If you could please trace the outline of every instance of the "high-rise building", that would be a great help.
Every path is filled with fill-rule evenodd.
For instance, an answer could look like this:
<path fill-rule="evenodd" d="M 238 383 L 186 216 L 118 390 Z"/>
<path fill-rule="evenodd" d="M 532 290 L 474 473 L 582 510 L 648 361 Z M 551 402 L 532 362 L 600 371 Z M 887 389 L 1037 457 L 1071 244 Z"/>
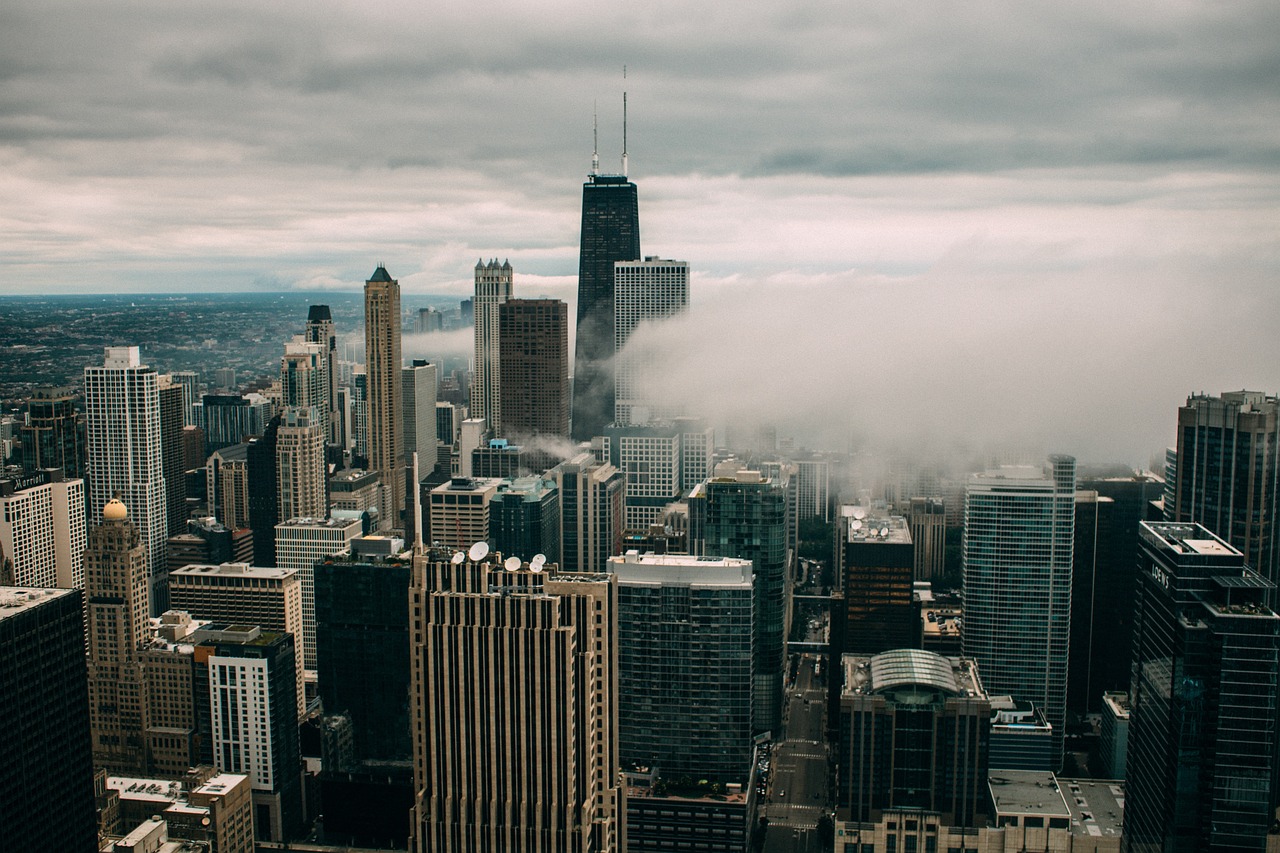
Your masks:
<path fill-rule="evenodd" d="M 76 411 L 74 403 L 75 395 L 71 388 L 41 388 L 34 391 L 27 404 L 27 422 L 20 427 L 19 433 L 22 449 L 22 463 L 25 470 L 30 471 L 51 468 L 61 468 L 67 478 L 82 478 L 86 475 L 85 417 Z"/>
<path fill-rule="evenodd" d="M 154 369 L 142 364 L 138 347 L 106 347 L 104 365 L 85 367 L 85 396 L 89 477 L 89 523 L 101 522 L 104 506 L 118 494 L 128 506 L 146 552 L 152 607 L 156 616 L 160 611 L 155 609 L 164 599 L 166 564 L 164 550 L 168 529 L 158 377 Z"/>
<path fill-rule="evenodd" d="M 262 841 L 287 841 L 294 837 L 303 825 L 302 786 L 296 706 L 295 643 L 291 634 L 262 631 L 258 626 L 232 625 L 210 625 L 199 630 L 195 654 L 197 695 L 203 700 L 198 717 L 206 751 L 204 758 L 224 771 L 250 776 L 256 837 Z"/>
<path fill-rule="evenodd" d="M 0 824 L 4 849 L 87 851 L 98 850 L 93 763 L 87 702 L 81 591 L 4 587 L 0 589 L 0 712 L 5 722 L 5 736 L 0 739 Z"/>
<path fill-rule="evenodd" d="M 198 389 L 198 375 L 193 371 L 178 371 L 170 374 L 172 381 L 184 388 L 184 426 L 188 427 L 197 425 L 195 407 L 196 402 L 200 399 Z"/>
<path fill-rule="evenodd" d="M 353 455 L 364 462 L 361 463 L 368 465 L 368 374 L 362 365 L 353 369 L 352 374 L 350 400 L 351 398 L 351 417 L 350 442 Z"/>
<path fill-rule="evenodd" d="M 615 353 L 614 266 L 617 261 L 635 261 L 641 258 L 637 187 L 624 175 L 601 175 L 594 167 L 583 188 L 573 393 L 572 434 L 576 440 L 587 440 L 601 433 L 614 415 L 614 379 L 612 365 Z"/>
<path fill-rule="evenodd" d="M 837 524 L 836 555 L 843 600 L 843 624 L 840 629 L 842 651 L 866 656 L 897 649 L 920 648 L 920 607 L 914 600 L 914 546 L 906 520 L 899 516 L 879 517 L 869 514 L 861 507 L 848 506 L 843 508 Z"/>
<path fill-rule="evenodd" d="M 620 760 L 624 771 L 651 772 L 672 780 L 684 776 L 727 784 L 746 784 L 751 776 L 753 749 L 753 589 L 751 560 L 702 558 L 688 555 L 653 555 L 631 551 L 608 560 L 609 572 L 619 579 Z"/>
<path fill-rule="evenodd" d="M 286 344 L 280 372 L 282 407 L 312 407 L 316 409 L 318 422 L 322 425 L 327 439 L 328 431 L 328 413 L 331 408 L 330 395 L 329 360 L 330 352 L 324 343 L 307 341 L 303 336 L 298 336 Z"/>
<path fill-rule="evenodd" d="M 611 464 L 598 462 L 592 454 L 583 452 L 560 464 L 547 473 L 555 481 L 560 495 L 561 509 L 560 546 L 562 571 L 596 573 L 606 570 L 608 558 L 621 553 L 624 529 L 626 486 L 626 476 Z"/>
<path fill-rule="evenodd" d="M 490 504 L 503 481 L 499 478 L 482 478 L 456 477 L 429 492 L 429 522 L 428 535 L 424 539 L 449 547 L 462 549 L 478 541 L 488 541 L 490 537 Z"/>
<path fill-rule="evenodd" d="M 796 494 L 796 509 L 795 513 L 797 525 L 814 518 L 818 518 L 825 522 L 830 521 L 830 464 L 828 460 L 813 455 L 795 460 L 796 470 L 795 484 Z"/>
<path fill-rule="evenodd" d="M 193 633 L 206 623 L 194 620 L 185 612 L 170 610 L 157 619 L 150 620 L 148 636 L 138 655 L 143 671 L 147 724 L 144 734 L 147 758 L 146 771 L 179 779 L 200 762 L 197 722 L 196 691 L 194 677 Z"/>
<path fill-rule="evenodd" d="M 199 407 L 201 421 L 199 425 L 204 429 L 207 454 L 220 448 L 244 442 L 249 436 L 261 434 L 274 413 L 274 404 L 261 394 L 251 393 L 243 396 L 236 394 L 205 394 Z"/>
<path fill-rule="evenodd" d="M 360 469 L 345 469 L 335 473 L 330 481 L 330 506 L 333 511 L 351 511 L 360 512 L 371 511 L 376 514 L 379 509 L 379 481 L 376 473 Z"/>
<path fill-rule="evenodd" d="M 498 431 L 502 429 L 500 376 L 499 307 L 512 296 L 513 274 L 511 265 L 504 261 L 500 266 L 494 258 L 488 264 L 478 261 L 475 269 L 474 332 L 475 342 L 474 346 L 475 370 L 472 383 L 469 412 L 471 417 L 484 419 L 491 430 Z"/>
<path fill-rule="evenodd" d="M 461 422 L 461 414 L 458 407 L 451 403 L 441 401 L 436 403 L 436 438 L 440 445 L 446 450 L 456 443 Z"/>
<path fill-rule="evenodd" d="M 702 534 L 695 548 L 702 555 L 752 560 L 755 583 L 755 641 L 753 651 L 754 689 L 754 725 L 758 731 L 772 731 L 780 725 L 786 634 L 788 628 L 789 592 L 787 579 L 788 551 L 786 544 L 786 492 L 780 485 L 756 472 L 739 468 L 735 463 L 725 463 L 724 469 L 718 466 L 714 476 L 694 491 L 690 501 L 691 550 L 695 549 L 693 533 L 695 526 Z"/>
<path fill-rule="evenodd" d="M 404 415 L 403 419 L 404 439 L 404 453 L 407 466 L 411 467 L 414 452 L 418 454 L 419 476 L 425 478 L 435 469 L 437 443 L 436 438 L 437 426 L 436 421 L 437 367 L 422 359 L 413 359 L 410 366 L 402 368 Z"/>
<path fill-rule="evenodd" d="M 260 438 L 250 439 L 245 452 L 245 459 L 248 523 L 253 532 L 254 548 L 254 564 L 260 566 L 274 566 L 276 557 L 275 527 L 281 520 L 278 489 L 277 458 L 278 435 L 282 418 L 277 414 L 267 425 Z"/>
<path fill-rule="evenodd" d="M 144 683 L 144 674 L 138 651 L 149 633 L 148 608 L 148 561 L 139 530 L 129 518 L 128 508 L 115 498 L 102 509 L 102 523 L 90 528 L 85 556 L 85 591 L 87 606 L 90 713 L 94 765 L 127 774 L 142 774 L 147 767 L 145 732 L 149 724 Z"/>
<path fill-rule="evenodd" d="M 304 637 L 301 574 L 294 568 L 262 568 L 238 562 L 188 564 L 172 573 L 171 596 L 173 609 L 207 622 L 257 626 L 268 631 L 289 633 L 296 637 Z M 305 711 L 304 670 L 299 666 L 296 670 L 298 709 L 300 719 Z"/>
<path fill-rule="evenodd" d="M 305 670 L 316 670 L 315 645 L 315 631 L 314 566 L 319 560 L 348 551 L 350 541 L 365 532 L 360 518 L 293 518 L 276 525 L 274 541 L 276 547 L 275 566 L 282 569 L 293 569 L 298 573 L 301 588 L 303 623 L 300 647 L 300 661 Z"/>
<path fill-rule="evenodd" d="M 1053 730 L 1053 761 L 1061 762 L 1066 702 L 1075 508 L 1075 459 L 1068 456 L 1052 456 L 1044 467 L 1007 466 L 971 477 L 967 487 L 962 557 L 964 592 L 963 654 L 977 660 L 988 695 L 1008 695 L 1039 707 Z"/>
<path fill-rule="evenodd" d="M 945 571 L 946 525 L 945 503 L 941 498 L 911 497 L 909 507 L 908 523 L 914 547 L 914 576 L 917 581 L 935 582 L 941 580 Z"/>
<path fill-rule="evenodd" d="M 84 550 L 86 545 L 85 486 L 83 479 L 64 479 L 58 469 L 46 469 L 12 479 L 0 478 L 0 554 L 12 560 L 13 576 L 9 585 L 40 588 L 84 588 Z"/>
<path fill-rule="evenodd" d="M 688 307 L 688 262 L 649 257 L 641 261 L 620 261 L 614 265 L 614 346 L 616 354 L 614 367 L 615 389 L 614 424 L 622 426 L 672 418 L 681 413 L 652 398 L 651 388 L 656 382 L 653 372 L 658 353 L 651 348 L 627 350 L 626 345 L 633 332 L 644 323 L 677 315 Z"/>
<path fill-rule="evenodd" d="M 870 656 L 849 654 L 843 656 L 843 688 L 841 693 L 837 753 L 837 818 L 866 823 L 878 822 L 885 811 L 902 809 L 942 815 L 942 823 L 972 828 L 981 825 L 986 797 L 991 708 L 973 660 L 948 658 L 918 649 L 894 649 Z"/>
<path fill-rule="evenodd" d="M 1265 851 L 1268 832 L 1274 821 L 1274 768 L 1277 751 L 1277 659 L 1280 654 L 1280 618 L 1264 603 L 1272 585 L 1247 566 L 1244 554 L 1199 524 L 1145 522 L 1141 524 L 1129 718 L 1124 839 L 1126 851 Z"/>
<path fill-rule="evenodd" d="M 418 850 L 613 851 L 622 847 L 624 793 L 621 787 L 617 748 L 618 646 L 617 583 L 610 575 L 555 574 L 526 563 L 510 568 L 477 550 L 448 559 L 442 551 L 416 556 L 409 604 L 412 613 L 411 688 L 416 799 L 412 820 Z"/>
<path fill-rule="evenodd" d="M 1168 520 L 1199 523 L 1243 552 L 1246 562 L 1274 584 L 1280 584 L 1280 398 L 1259 392 L 1241 391 L 1224 393 L 1217 397 L 1193 394 L 1179 410 L 1175 473 L 1171 480 L 1173 507 L 1166 507 Z"/>
<path fill-rule="evenodd" d="M 377 471 L 383 487 L 379 523 L 384 530 L 399 527 L 405 498 L 405 464 L 400 423 L 403 414 L 403 381 L 401 373 L 401 335 L 400 290 L 398 282 L 392 279 L 384 267 L 379 266 L 365 285 L 365 321 L 367 388 L 367 438 L 369 469 Z"/>
<path fill-rule="evenodd" d="M 568 308 L 564 301 L 548 299 L 509 299 L 498 307 L 499 375 L 501 422 L 500 434 L 517 440 L 536 435 L 568 439 L 570 413 L 567 340 Z"/>
<path fill-rule="evenodd" d="M 205 479 L 208 509 L 216 519 L 230 529 L 250 527 L 249 471 L 248 456 L 250 444 L 242 443 L 222 448 L 210 454 L 205 463 Z"/>
<path fill-rule="evenodd" d="M 280 517 L 286 519 L 302 517 L 319 518 L 327 516 L 326 484 L 327 468 L 325 457 L 325 431 L 319 408 L 310 406 L 298 408 L 285 408 L 276 437 L 276 461 L 278 508 Z"/>
<path fill-rule="evenodd" d="M 331 444 L 339 444 L 341 435 L 337 405 L 339 384 L 337 372 L 336 341 L 336 331 L 328 305 L 311 305 L 309 309 L 304 335 L 307 342 L 319 344 L 324 348 L 328 386 L 328 408 L 322 411 L 322 417 L 327 423 L 327 441 Z"/>
<path fill-rule="evenodd" d="M 561 506 L 559 492 L 554 480 L 536 475 L 505 480 L 500 484 L 489 505 L 489 538 L 496 551 L 530 560 L 541 552 L 549 563 L 560 564 L 560 540 Z"/>
<path fill-rule="evenodd" d="M 335 555 L 319 561 L 314 569 L 317 633 L 318 688 L 326 714 L 344 714 L 351 720 L 355 761 L 409 761 L 412 757 L 411 725 L 405 680 L 410 668 L 410 619 L 408 599 L 413 560 L 395 547 L 389 555 L 364 554 L 365 538 L 352 539 L 350 555 Z M 382 536 L 367 540 L 371 545 Z"/>
<path fill-rule="evenodd" d="M 636 531 L 645 530 L 660 517 L 665 507 L 680 498 L 684 491 L 682 476 L 682 428 L 673 422 L 665 421 L 640 425 L 620 426 L 611 424 L 604 431 L 609 461 L 626 475 L 625 525 L 627 530 Z"/>
<path fill-rule="evenodd" d="M 172 535 L 184 531 L 188 515 L 185 470 L 184 436 L 186 405 L 186 389 L 166 375 L 159 377 L 159 403 L 161 422 L 162 467 L 165 484 L 165 497 L 168 528 L 165 534 Z"/>
<path fill-rule="evenodd" d="M 167 545 L 167 555 L 170 577 L 178 570 L 188 565 L 197 564 L 242 563 L 251 564 L 253 560 L 253 547 L 252 532 L 249 528 L 231 529 L 211 517 L 189 519 L 186 533 L 170 536 Z M 174 608 L 171 588 L 170 608 Z"/>

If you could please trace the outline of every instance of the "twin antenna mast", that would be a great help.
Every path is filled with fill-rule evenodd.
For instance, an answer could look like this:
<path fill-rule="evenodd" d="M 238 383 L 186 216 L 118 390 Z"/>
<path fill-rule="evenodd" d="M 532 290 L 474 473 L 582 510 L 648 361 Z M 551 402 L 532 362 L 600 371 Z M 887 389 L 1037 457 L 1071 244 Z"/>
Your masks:
<path fill-rule="evenodd" d="M 623 103 L 623 122 L 621 168 L 621 174 L 624 178 L 628 173 L 627 130 L 627 95 L 624 82 Z M 600 175 L 598 148 L 598 105 L 593 101 L 593 149 L 591 175 L 596 176 Z M 626 79 L 626 65 L 623 69 L 623 78 Z"/>

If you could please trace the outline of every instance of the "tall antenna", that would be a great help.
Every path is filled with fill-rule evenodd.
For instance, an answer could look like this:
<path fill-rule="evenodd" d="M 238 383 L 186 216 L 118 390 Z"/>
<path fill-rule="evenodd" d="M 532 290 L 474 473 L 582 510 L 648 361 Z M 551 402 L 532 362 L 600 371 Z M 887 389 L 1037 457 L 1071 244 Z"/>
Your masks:
<path fill-rule="evenodd" d="M 597 102 L 593 101 L 593 148 L 592 167 L 591 172 L 592 176 L 597 176 L 599 172 L 598 139 L 598 106 Z"/>
<path fill-rule="evenodd" d="M 622 169 L 622 176 L 625 177 L 628 173 L 627 136 L 627 93 L 625 88 L 626 72 L 626 67 L 624 64 L 623 71 L 624 82 L 623 103 L 623 126 Z"/>

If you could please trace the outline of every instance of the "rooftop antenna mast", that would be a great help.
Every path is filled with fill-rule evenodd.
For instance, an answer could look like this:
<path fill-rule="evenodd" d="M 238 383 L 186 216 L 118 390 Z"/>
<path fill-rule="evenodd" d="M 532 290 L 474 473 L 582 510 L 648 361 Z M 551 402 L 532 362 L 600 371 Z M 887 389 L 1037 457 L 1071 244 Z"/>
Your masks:
<path fill-rule="evenodd" d="M 593 101 L 593 151 L 591 176 L 599 176 L 598 136 L 598 104 Z"/>
<path fill-rule="evenodd" d="M 624 82 L 623 103 L 623 140 L 622 153 L 622 176 L 626 177 L 628 173 L 627 134 L 627 93 L 625 88 L 626 72 L 626 67 L 624 64 L 623 71 Z"/>

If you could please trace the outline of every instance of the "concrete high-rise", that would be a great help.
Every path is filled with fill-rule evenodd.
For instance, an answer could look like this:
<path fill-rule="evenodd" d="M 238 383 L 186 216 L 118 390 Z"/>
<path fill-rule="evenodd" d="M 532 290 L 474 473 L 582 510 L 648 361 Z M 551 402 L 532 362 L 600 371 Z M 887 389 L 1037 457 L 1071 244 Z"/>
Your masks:
<path fill-rule="evenodd" d="M 337 373 L 336 340 L 336 331 L 329 305 L 311 305 L 309 309 L 304 336 L 307 342 L 321 344 L 325 351 L 326 371 L 328 382 L 328 408 L 321 413 L 327 423 L 327 440 L 331 445 L 340 443 L 341 432 L 337 407 L 339 382 Z"/>
<path fill-rule="evenodd" d="M 1248 564 L 1274 584 L 1280 584 L 1280 398 L 1259 392 L 1241 391 L 1224 393 L 1218 396 L 1192 395 L 1179 410 L 1175 475 L 1166 487 L 1173 495 L 1173 507 L 1166 507 L 1168 520 L 1199 523 L 1240 550 Z"/>
<path fill-rule="evenodd" d="M 379 266 L 365 285 L 365 321 L 367 392 L 367 440 L 369 468 L 378 472 L 383 487 L 380 510 L 380 524 L 383 529 L 399 528 L 405 500 L 405 465 L 401 420 L 403 416 L 403 381 L 401 373 L 401 324 L 399 283 L 391 278 L 384 267 Z"/>
<path fill-rule="evenodd" d="M 276 449 L 277 494 L 280 518 L 287 519 L 302 517 L 321 518 L 327 516 L 326 484 L 325 431 L 319 407 L 285 408 L 277 434 Z"/>
<path fill-rule="evenodd" d="M 918 648 L 921 643 L 920 607 L 913 600 L 914 568 L 914 546 L 908 525 L 901 516 L 879 517 L 867 514 L 862 507 L 845 506 L 838 520 L 836 540 L 837 567 L 843 599 L 843 626 L 839 632 L 843 652 L 871 655 L 892 650 Z"/>
<path fill-rule="evenodd" d="M 497 557 L 472 552 L 474 560 L 435 551 L 416 556 L 409 603 L 412 615 L 411 692 L 416 800 L 412 818 L 417 850 L 450 851 L 614 851 L 622 848 L 624 791 L 621 787 L 617 746 L 618 708 L 618 595 L 616 579 L 608 575 L 556 574 L 526 563 L 506 570 Z"/>
<path fill-rule="evenodd" d="M 437 442 L 436 438 L 437 366 L 422 359 L 415 359 L 402 371 L 403 391 L 403 407 L 404 453 L 407 466 L 412 467 L 413 453 L 418 453 L 419 477 L 426 478 L 431 474 L 436 464 Z"/>
<path fill-rule="evenodd" d="M 509 299 L 498 308 L 501 420 L 501 435 L 518 441 L 534 435 L 568 439 L 570 411 L 567 344 L 568 308 L 564 301 L 548 299 Z"/>
<path fill-rule="evenodd" d="M 1075 459 L 1068 456 L 1051 456 L 1044 467 L 1008 466 L 971 477 L 967 486 L 962 556 L 964 604 L 963 654 L 976 660 L 989 695 L 1007 695 L 1030 702 L 1042 710 L 1053 731 L 1052 761 L 1061 762 L 1067 686 L 1075 508 Z"/>
<path fill-rule="evenodd" d="M 13 585 L 40 588 L 84 588 L 84 551 L 86 546 L 85 485 L 82 479 L 61 478 L 59 469 L 39 471 L 12 479 L 0 478 L 0 556 L 12 559 Z"/>
<path fill-rule="evenodd" d="M 168 528 L 158 376 L 154 369 L 142 364 L 138 347 L 106 347 L 104 365 L 85 367 L 85 397 L 89 478 L 89 523 L 103 521 L 103 508 L 118 494 L 128 507 L 146 553 L 153 615 L 160 614 L 155 608 L 164 601 L 166 564 L 164 551 Z"/>
<path fill-rule="evenodd" d="M 146 771 L 145 732 L 148 725 L 144 670 L 138 653 L 149 632 L 148 609 L 148 558 L 139 530 L 129 518 L 129 509 L 119 500 L 110 500 L 102 510 L 102 522 L 90 528 L 85 557 L 85 591 L 87 607 L 90 715 L 95 766 L 135 776 Z"/>
<path fill-rule="evenodd" d="M 470 417 L 485 419 L 488 427 L 497 433 L 502 427 L 500 378 L 499 307 L 512 296 L 513 274 L 511 265 L 505 261 L 500 265 L 494 258 L 487 265 L 478 260 L 475 270 L 474 329 L 474 348 L 475 368 L 470 397 Z"/>
<path fill-rule="evenodd" d="M 1274 819 L 1275 791 L 1273 772 L 1277 755 L 1277 659 L 1280 654 L 1280 618 L 1264 603 L 1272 585 L 1247 566 L 1243 553 L 1199 524 L 1144 522 L 1140 526 L 1126 774 L 1124 850 L 1169 852 L 1265 850 Z"/>
<path fill-rule="evenodd" d="M 167 536 L 185 531 L 188 516 L 184 444 L 185 430 L 186 398 L 187 390 L 169 375 L 159 377 L 159 400 L 161 423 L 162 467 L 165 483 L 165 498 L 168 527 Z M 158 606 L 164 609 L 165 603 L 161 602 Z"/>
<path fill-rule="evenodd" d="M 80 591 L 0 587 L 0 712 L 5 722 L 5 736 L 0 739 L 0 826 L 5 850 L 89 851 L 98 849 L 93 768 L 86 689 L 82 602 Z"/>
<path fill-rule="evenodd" d="M 687 262 L 648 257 L 641 261 L 620 261 L 614 265 L 614 370 L 615 386 L 614 425 L 622 426 L 672 418 L 681 413 L 654 399 L 652 389 L 658 380 L 653 374 L 658 353 L 651 348 L 627 350 L 626 346 L 633 332 L 644 323 L 677 315 L 687 308 L 689 299 Z"/>
<path fill-rule="evenodd" d="M 615 353 L 614 264 L 619 261 L 635 261 L 641 258 L 637 187 L 624 175 L 602 175 L 594 168 L 583 188 L 573 393 L 572 434 L 576 440 L 587 440 L 601 433 L 614 415 L 614 390 L 613 357 Z"/>
<path fill-rule="evenodd" d="M 934 582 L 941 580 L 945 571 L 946 523 L 945 505 L 943 499 L 926 497 L 911 497 L 909 505 L 909 513 L 907 518 L 914 547 L 914 580 Z"/>
<path fill-rule="evenodd" d="M 300 579 L 302 597 L 303 629 L 299 645 L 299 661 L 306 671 L 316 669 L 315 644 L 315 632 L 314 567 L 317 561 L 348 550 L 350 541 L 364 532 L 360 518 L 293 518 L 276 525 L 273 542 L 277 550 L 273 562 L 277 568 L 296 570 Z"/>
<path fill-rule="evenodd" d="M 285 353 L 281 361 L 280 379 L 281 383 L 281 406 L 295 408 L 312 407 L 316 409 L 318 422 L 322 427 L 327 438 L 329 425 L 328 414 L 331 408 L 329 369 L 329 351 L 323 343 L 306 341 L 301 335 L 285 344 Z"/>

